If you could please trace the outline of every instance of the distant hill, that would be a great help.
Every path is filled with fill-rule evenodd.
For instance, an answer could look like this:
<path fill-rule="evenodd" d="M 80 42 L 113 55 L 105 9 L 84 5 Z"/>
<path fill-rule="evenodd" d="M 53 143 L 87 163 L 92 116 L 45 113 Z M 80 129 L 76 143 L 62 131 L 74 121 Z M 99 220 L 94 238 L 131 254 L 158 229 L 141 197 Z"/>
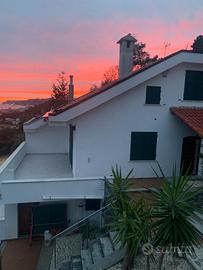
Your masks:
<path fill-rule="evenodd" d="M 48 101 L 50 99 L 28 99 L 26 100 L 8 100 L 2 103 L 2 104 L 7 105 L 13 105 L 28 106 L 34 106 L 39 105 Z"/>

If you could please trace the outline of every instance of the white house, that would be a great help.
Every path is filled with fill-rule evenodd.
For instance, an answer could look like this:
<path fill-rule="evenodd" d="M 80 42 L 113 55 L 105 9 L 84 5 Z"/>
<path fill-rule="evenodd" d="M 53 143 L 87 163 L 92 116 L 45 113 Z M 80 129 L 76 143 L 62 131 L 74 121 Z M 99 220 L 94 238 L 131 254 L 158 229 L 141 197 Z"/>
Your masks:
<path fill-rule="evenodd" d="M 202 173 L 201 151 L 203 154 L 203 145 L 200 141 L 203 137 L 203 54 L 194 53 L 190 51 L 179 51 L 151 65 L 136 72 L 131 72 L 134 40 L 131 35 L 127 35 L 119 41 L 120 49 L 119 75 L 120 79 L 109 87 L 89 93 L 54 111 L 45 118 L 35 119 L 24 125 L 25 141 L 15 151 L 0 168 L 0 185 L 2 212 L 0 219 L 0 239 L 7 239 L 14 238 L 29 233 L 33 215 L 39 225 L 41 216 L 47 217 L 47 223 L 56 223 L 55 217 L 50 220 L 48 213 L 58 213 L 59 222 L 62 229 L 86 215 L 91 211 L 98 209 L 104 196 L 104 186 L 103 177 L 111 175 L 111 167 L 117 164 L 121 166 L 124 176 L 133 168 L 133 178 L 142 178 L 155 177 L 152 167 L 157 170 L 157 160 L 166 175 L 171 176 L 173 166 L 175 163 L 178 170 L 182 167 L 184 173 L 190 165 L 190 172 L 196 176 Z M 40 231 L 46 227 L 41 226 Z"/>

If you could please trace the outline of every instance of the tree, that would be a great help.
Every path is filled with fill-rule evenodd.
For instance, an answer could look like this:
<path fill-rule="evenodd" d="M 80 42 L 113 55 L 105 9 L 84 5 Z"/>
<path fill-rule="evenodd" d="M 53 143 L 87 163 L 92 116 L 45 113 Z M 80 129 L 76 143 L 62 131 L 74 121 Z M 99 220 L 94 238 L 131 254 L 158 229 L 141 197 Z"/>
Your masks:
<path fill-rule="evenodd" d="M 134 46 L 133 60 L 134 66 L 134 70 L 138 70 L 143 67 L 147 65 L 151 64 L 157 61 L 158 59 L 158 55 L 153 56 L 155 57 L 150 57 L 150 55 L 146 50 L 145 52 L 146 44 L 142 42 L 138 42 L 137 39 Z M 101 88 L 102 87 L 107 86 L 118 80 L 118 66 L 116 65 L 117 66 L 112 66 L 110 67 L 104 72 L 102 81 L 101 81 L 100 85 L 97 85 L 95 84 L 91 86 L 90 91 L 95 91 Z"/>
<path fill-rule="evenodd" d="M 153 63 L 157 61 L 158 59 L 158 55 L 153 56 L 155 57 L 150 57 L 150 55 L 149 53 L 145 51 L 146 45 L 145 43 L 140 42 L 136 41 L 134 47 L 134 53 L 133 57 L 134 67 L 135 70 L 139 69 L 145 66 Z"/>
<path fill-rule="evenodd" d="M 128 192 L 131 185 L 129 178 L 132 172 L 132 169 L 129 173 L 124 179 L 121 171 L 116 165 L 116 169 L 112 168 L 113 181 L 111 182 L 107 181 L 107 185 L 108 197 L 112 207 L 112 211 L 113 221 L 110 225 L 111 228 L 117 232 L 116 241 L 121 243 L 122 247 L 126 247 L 126 251 L 123 262 L 122 266 L 122 270 L 132 270 L 134 262 L 134 258 L 137 254 L 140 248 L 144 243 L 148 242 L 150 237 L 151 231 L 151 223 L 150 219 L 151 215 L 151 208 L 147 206 L 147 205 L 143 199 L 141 199 L 136 202 L 133 201 Z M 149 263 L 148 268 L 149 270 Z"/>
<path fill-rule="evenodd" d="M 52 103 L 53 107 L 58 107 L 56 106 L 62 105 L 67 103 L 68 95 L 68 81 L 65 75 L 65 72 L 60 72 L 56 81 L 56 82 L 53 83 L 52 88 L 52 96 L 51 94 Z"/>
<path fill-rule="evenodd" d="M 196 228 L 193 224 L 192 221 L 199 219 L 197 215 L 198 213 L 202 213 L 202 209 L 200 203 L 197 199 L 198 195 L 203 192 L 203 188 L 196 188 L 191 184 L 189 182 L 190 176 L 186 175 L 182 176 L 176 174 L 176 169 L 174 168 L 172 180 L 168 180 L 164 175 L 160 167 L 162 176 L 164 179 L 164 183 L 162 189 L 151 189 L 154 196 L 153 213 L 153 217 L 155 220 L 153 226 L 155 230 L 155 234 L 154 245 L 160 247 L 164 249 L 172 247 L 175 248 L 175 254 L 183 247 L 190 250 L 194 252 L 193 246 L 199 246 L 201 242 L 201 234 Z M 163 262 L 164 252 L 162 252 L 159 268 L 160 270 Z"/>
<path fill-rule="evenodd" d="M 192 51 L 198 53 L 203 53 L 203 35 L 198 35 L 200 36 L 196 36 L 198 37 L 196 38 L 191 46 L 192 47 Z"/>
<path fill-rule="evenodd" d="M 103 79 L 101 83 L 101 85 L 102 87 L 110 84 L 118 79 L 118 66 L 112 66 L 108 69 L 107 69 L 103 75 Z"/>
<path fill-rule="evenodd" d="M 118 66 L 112 66 L 110 67 L 104 72 L 102 81 L 101 81 L 100 85 L 94 84 L 90 87 L 90 92 L 99 90 L 100 89 L 103 87 L 110 85 L 118 79 Z"/>

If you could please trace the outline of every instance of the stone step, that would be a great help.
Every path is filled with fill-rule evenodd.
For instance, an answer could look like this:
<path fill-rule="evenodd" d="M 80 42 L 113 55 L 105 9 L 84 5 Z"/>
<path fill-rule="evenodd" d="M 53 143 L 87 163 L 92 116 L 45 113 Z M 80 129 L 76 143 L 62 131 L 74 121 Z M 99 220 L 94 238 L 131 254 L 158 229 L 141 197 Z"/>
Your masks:
<path fill-rule="evenodd" d="M 115 231 L 111 231 L 110 233 L 109 231 L 110 238 L 113 244 L 115 250 L 117 250 L 121 248 L 121 243 L 117 241 L 116 237 L 117 233 Z"/>
<path fill-rule="evenodd" d="M 50 268 L 50 266 L 53 254 L 53 245 L 47 246 L 49 245 L 45 245 L 44 241 L 41 248 L 40 254 L 37 265 L 36 270 L 49 270 Z"/>
<path fill-rule="evenodd" d="M 84 249 L 86 250 L 81 250 L 81 257 L 83 270 L 88 270 L 88 267 L 92 265 L 93 261 L 92 262 L 92 257 L 89 249 Z"/>
<path fill-rule="evenodd" d="M 94 265 L 95 264 L 103 258 L 103 256 L 100 243 L 98 242 L 100 241 L 97 241 L 93 243 L 91 247 L 91 252 Z"/>
<path fill-rule="evenodd" d="M 69 261 L 65 261 L 67 262 L 63 262 L 58 269 L 61 270 L 71 270 L 71 262 Z"/>
<path fill-rule="evenodd" d="M 84 270 L 82 268 L 82 264 L 81 257 L 79 256 L 75 257 L 72 257 L 71 264 L 71 268 L 72 266 L 71 270 Z"/>
<path fill-rule="evenodd" d="M 100 240 L 102 249 L 104 256 L 104 257 L 109 255 L 113 253 L 113 248 L 112 243 L 109 237 L 101 237 Z"/>

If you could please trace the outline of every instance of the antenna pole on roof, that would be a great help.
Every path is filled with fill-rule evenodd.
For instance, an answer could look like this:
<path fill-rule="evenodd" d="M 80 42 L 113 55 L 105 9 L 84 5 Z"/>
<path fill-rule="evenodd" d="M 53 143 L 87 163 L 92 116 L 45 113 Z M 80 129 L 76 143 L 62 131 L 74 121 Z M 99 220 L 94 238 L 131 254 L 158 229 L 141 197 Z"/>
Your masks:
<path fill-rule="evenodd" d="M 188 50 L 189 42 L 187 42 L 185 49 Z"/>
<path fill-rule="evenodd" d="M 170 42 L 164 42 L 164 56 L 162 57 L 166 57 L 167 48 L 171 45 Z"/>

